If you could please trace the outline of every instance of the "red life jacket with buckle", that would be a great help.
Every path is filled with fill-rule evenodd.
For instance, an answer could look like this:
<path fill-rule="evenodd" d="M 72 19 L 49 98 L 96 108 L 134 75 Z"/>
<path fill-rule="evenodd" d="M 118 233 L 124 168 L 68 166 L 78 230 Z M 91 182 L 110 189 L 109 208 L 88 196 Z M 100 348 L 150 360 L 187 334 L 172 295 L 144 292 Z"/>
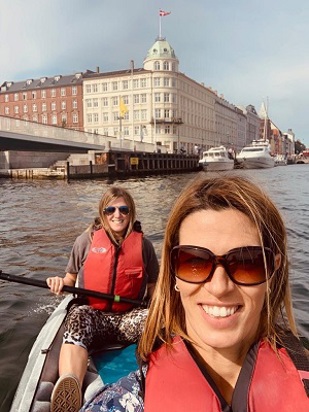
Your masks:
<path fill-rule="evenodd" d="M 116 295 L 132 299 L 141 299 L 140 293 L 144 280 L 145 273 L 142 254 L 142 244 L 143 234 L 138 232 L 133 231 L 118 247 L 112 242 L 104 230 L 100 229 L 94 233 L 90 249 L 84 264 L 84 287 L 88 289 L 97 291 L 102 293 Z M 116 312 L 123 312 L 132 308 L 132 305 L 124 303 L 114 303 L 94 298 L 89 298 L 89 304 L 95 308 L 98 309 Z"/>
<path fill-rule="evenodd" d="M 285 349 L 279 349 L 279 357 L 267 342 L 260 342 L 250 349 L 239 376 L 233 395 L 232 404 L 228 405 L 222 396 L 206 370 L 202 370 L 193 358 L 182 339 L 175 337 L 173 344 L 173 350 L 168 350 L 164 344 L 151 355 L 146 378 L 144 412 L 157 412 L 161 409 L 168 411 L 186 412 L 190 411 L 199 412 L 288 412 L 309 412 L 309 401 L 301 378 L 309 378 L 308 372 L 298 370 Z"/>

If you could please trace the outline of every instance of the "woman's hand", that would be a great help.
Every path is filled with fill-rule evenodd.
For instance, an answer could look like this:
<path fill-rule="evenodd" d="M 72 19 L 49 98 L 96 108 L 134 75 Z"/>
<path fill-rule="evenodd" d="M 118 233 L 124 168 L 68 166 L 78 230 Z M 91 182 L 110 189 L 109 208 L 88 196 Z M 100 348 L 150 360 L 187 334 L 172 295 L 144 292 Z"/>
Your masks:
<path fill-rule="evenodd" d="M 59 295 L 63 292 L 62 291 L 64 285 L 69 286 L 74 286 L 75 284 L 77 275 L 68 273 L 63 277 L 56 276 L 54 277 L 50 277 L 46 279 L 46 282 L 52 293 Z"/>

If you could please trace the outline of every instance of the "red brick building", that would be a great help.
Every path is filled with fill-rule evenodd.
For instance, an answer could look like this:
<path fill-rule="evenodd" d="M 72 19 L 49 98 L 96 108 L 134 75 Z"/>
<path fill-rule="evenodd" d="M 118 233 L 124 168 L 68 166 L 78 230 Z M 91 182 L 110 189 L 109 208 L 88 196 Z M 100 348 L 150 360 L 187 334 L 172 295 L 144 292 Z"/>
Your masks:
<path fill-rule="evenodd" d="M 83 91 L 82 87 L 83 78 L 93 71 L 87 71 L 83 73 L 77 73 L 69 75 L 58 75 L 51 77 L 42 77 L 39 79 L 30 79 L 23 81 L 15 82 L 5 81 L 0 87 L 0 115 L 25 120 L 36 122 L 48 125 L 63 127 L 83 131 Z"/>

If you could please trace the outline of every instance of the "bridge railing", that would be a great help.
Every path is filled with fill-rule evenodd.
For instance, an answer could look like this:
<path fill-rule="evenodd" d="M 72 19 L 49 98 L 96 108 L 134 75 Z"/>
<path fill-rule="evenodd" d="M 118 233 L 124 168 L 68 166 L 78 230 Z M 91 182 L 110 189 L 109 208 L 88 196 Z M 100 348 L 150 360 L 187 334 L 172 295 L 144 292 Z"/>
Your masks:
<path fill-rule="evenodd" d="M 162 153 L 166 153 L 166 148 L 163 146 L 158 146 L 153 143 L 134 141 L 130 139 L 121 139 L 111 136 L 101 135 L 93 133 L 77 131 L 71 129 L 47 125 L 29 121 L 2 116 L 0 116 L 0 131 L 14 133 L 28 136 L 32 136 L 66 141 L 71 142 L 76 142 L 100 146 L 104 150 L 112 149 L 115 150 L 126 150 L 150 152 L 157 152 L 159 148 Z"/>

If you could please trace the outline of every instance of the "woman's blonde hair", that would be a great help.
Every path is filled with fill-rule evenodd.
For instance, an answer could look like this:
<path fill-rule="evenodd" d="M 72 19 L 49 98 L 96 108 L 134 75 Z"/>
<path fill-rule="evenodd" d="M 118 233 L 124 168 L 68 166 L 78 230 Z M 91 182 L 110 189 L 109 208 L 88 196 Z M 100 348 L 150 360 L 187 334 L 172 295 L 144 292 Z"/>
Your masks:
<path fill-rule="evenodd" d="M 159 276 L 146 323 L 138 348 L 140 359 L 147 360 L 157 342 L 165 342 L 170 345 L 175 334 L 190 340 L 186 332 L 184 311 L 179 294 L 174 290 L 175 280 L 171 270 L 170 253 L 173 247 L 179 244 L 179 230 L 184 219 L 189 215 L 197 211 L 210 209 L 218 211 L 228 209 L 238 210 L 247 216 L 257 229 L 262 246 L 272 249 L 276 255 L 280 256 L 280 262 L 275 274 L 267 284 L 267 289 L 265 303 L 262 311 L 257 339 L 264 338 L 268 340 L 275 349 L 278 338 L 278 323 L 282 321 L 288 325 L 292 332 L 296 335 L 296 329 L 291 302 L 287 250 L 287 239 L 285 226 L 280 213 L 269 197 L 255 184 L 244 177 L 231 175 L 212 178 L 196 178 L 182 192 L 176 201 L 170 213 L 165 232 Z"/>
<path fill-rule="evenodd" d="M 112 186 L 104 193 L 99 203 L 99 214 L 100 226 L 104 228 L 104 229 L 109 235 L 114 242 L 117 242 L 117 240 L 114 233 L 111 229 L 105 214 L 104 213 L 104 209 L 108 206 L 115 200 L 119 198 L 123 198 L 126 204 L 130 210 L 129 216 L 130 218 L 129 222 L 124 238 L 125 238 L 132 232 L 134 223 L 136 219 L 136 210 L 134 201 L 130 193 L 125 189 L 118 187 Z"/>

